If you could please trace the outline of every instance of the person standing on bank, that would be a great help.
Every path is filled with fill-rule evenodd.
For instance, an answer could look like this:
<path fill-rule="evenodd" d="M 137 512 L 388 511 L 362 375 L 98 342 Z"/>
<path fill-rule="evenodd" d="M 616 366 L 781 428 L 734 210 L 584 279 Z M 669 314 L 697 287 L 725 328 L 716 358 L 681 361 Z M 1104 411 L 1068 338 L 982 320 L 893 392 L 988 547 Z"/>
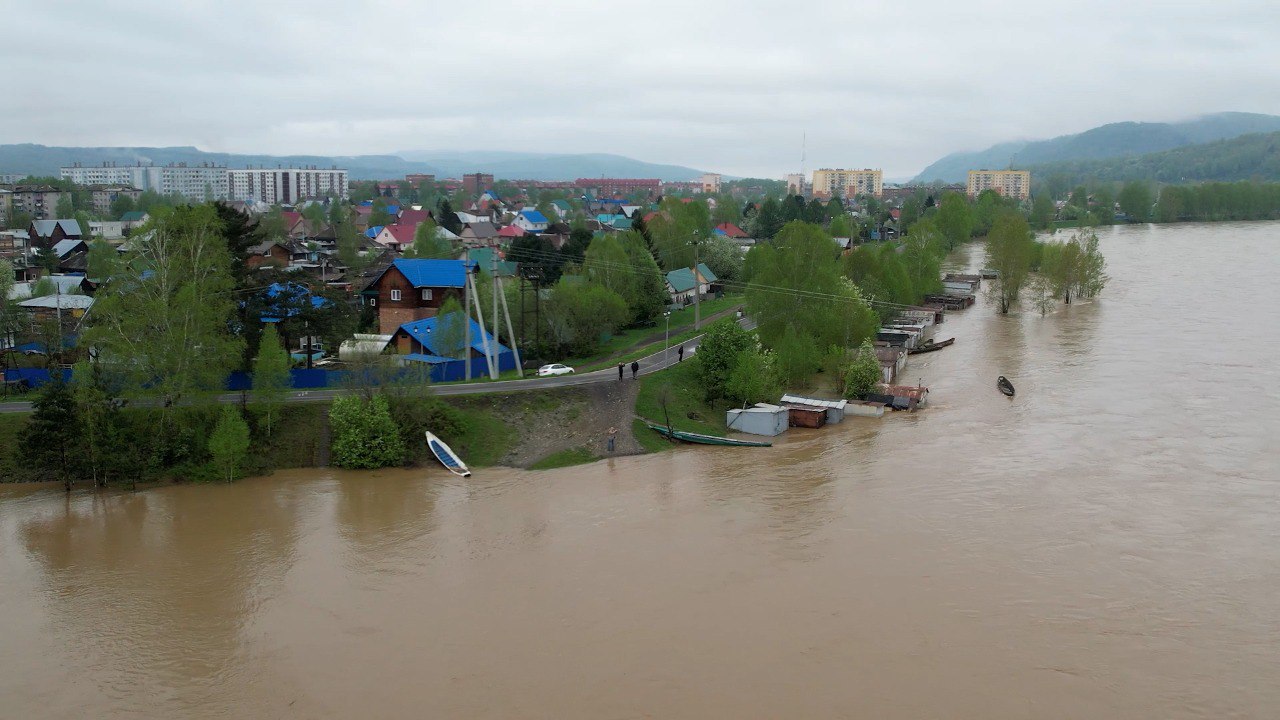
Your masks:
<path fill-rule="evenodd" d="M 607 448 L 609 453 L 613 453 L 615 449 L 616 436 L 618 432 L 616 428 L 611 426 L 608 431 L 607 440 Z"/>
<path fill-rule="evenodd" d="M 620 381 L 624 379 L 624 363 L 619 363 L 618 366 L 619 379 Z"/>
<path fill-rule="evenodd" d="M 639 369 L 639 365 L 638 361 L 633 361 L 631 364 L 632 377 L 635 379 L 637 375 Z"/>
<path fill-rule="evenodd" d="M 684 351 L 683 349 L 683 345 L 680 345 L 678 349 L 678 362 L 682 362 L 683 358 Z"/>

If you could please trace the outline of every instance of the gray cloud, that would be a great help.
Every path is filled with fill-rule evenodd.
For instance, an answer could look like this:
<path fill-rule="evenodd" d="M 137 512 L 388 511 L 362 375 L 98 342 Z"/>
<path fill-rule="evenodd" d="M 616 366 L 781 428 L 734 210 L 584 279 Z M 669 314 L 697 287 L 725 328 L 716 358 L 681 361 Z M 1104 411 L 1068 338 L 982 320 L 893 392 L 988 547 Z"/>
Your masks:
<path fill-rule="evenodd" d="M 1280 76 L 1275 75 L 1280 9 L 1274 2 L 1230 1 L 1190 4 L 1088 0 L 1071 4 L 1006 0 L 803 3 L 698 1 L 645 3 L 509 2 L 89 2 L 2 3 L 10 40 L 0 50 L 7 76 L 0 130 L 3 141 L 69 145 L 193 145 L 216 151 L 336 154 L 388 153 L 400 149 L 495 149 L 558 152 L 611 152 L 737 174 L 776 176 L 799 168 L 802 133 L 808 136 L 808 166 L 881 166 L 889 176 L 909 175 L 943 154 L 1011 139 L 1048 137 L 1120 120 L 1169 120 L 1225 110 L 1280 113 Z"/>

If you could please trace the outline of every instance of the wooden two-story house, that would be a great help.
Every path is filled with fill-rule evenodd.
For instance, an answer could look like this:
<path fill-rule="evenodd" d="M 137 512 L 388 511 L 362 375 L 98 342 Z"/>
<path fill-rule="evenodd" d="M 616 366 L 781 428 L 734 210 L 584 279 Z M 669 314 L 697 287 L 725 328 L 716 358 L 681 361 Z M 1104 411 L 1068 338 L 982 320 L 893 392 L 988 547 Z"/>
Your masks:
<path fill-rule="evenodd" d="M 462 302 L 467 272 L 475 272 L 477 266 L 474 261 L 434 259 L 416 259 L 398 258 L 391 263 L 368 284 L 362 294 L 362 301 L 375 306 L 379 320 L 379 333 L 394 334 L 401 325 L 435 316 L 446 298 L 452 296 Z"/>

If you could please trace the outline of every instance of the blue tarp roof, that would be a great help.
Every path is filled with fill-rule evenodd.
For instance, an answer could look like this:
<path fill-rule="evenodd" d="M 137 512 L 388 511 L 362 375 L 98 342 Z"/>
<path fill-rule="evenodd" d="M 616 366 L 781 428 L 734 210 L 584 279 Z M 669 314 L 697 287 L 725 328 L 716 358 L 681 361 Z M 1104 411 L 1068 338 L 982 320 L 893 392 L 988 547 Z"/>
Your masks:
<path fill-rule="evenodd" d="M 436 346 L 434 335 L 439 318 L 433 317 L 404 324 L 399 327 L 431 353 L 430 356 L 439 357 L 445 357 L 440 355 L 441 349 Z M 487 338 L 491 345 L 495 342 L 492 335 L 483 331 L 474 319 L 468 318 L 471 326 L 471 348 L 480 353 L 484 353 L 484 344 L 481 337 Z M 509 352 L 508 348 L 498 343 L 497 348 L 498 354 Z"/>
<path fill-rule="evenodd" d="M 398 215 L 400 211 L 400 206 L 396 205 L 389 205 L 384 209 L 389 215 L 394 216 Z"/>
<path fill-rule="evenodd" d="M 395 260 L 390 267 L 396 267 L 416 288 L 427 287 L 441 287 L 462 288 L 466 285 L 465 269 L 475 267 L 475 261 L 465 262 L 461 260 L 437 259 L 415 259 L 401 258 Z"/>
<path fill-rule="evenodd" d="M 308 288 L 299 284 L 291 283 L 274 283 L 261 293 L 269 299 L 283 304 L 265 307 L 260 319 L 263 322 L 273 323 L 295 315 L 301 310 L 296 306 L 288 303 L 301 302 L 302 298 L 309 297 L 313 308 L 318 308 L 330 305 L 331 301 L 323 297 L 314 295 Z"/>
<path fill-rule="evenodd" d="M 364 234 L 371 239 L 376 237 L 382 230 L 384 226 L 373 226 L 366 230 Z"/>

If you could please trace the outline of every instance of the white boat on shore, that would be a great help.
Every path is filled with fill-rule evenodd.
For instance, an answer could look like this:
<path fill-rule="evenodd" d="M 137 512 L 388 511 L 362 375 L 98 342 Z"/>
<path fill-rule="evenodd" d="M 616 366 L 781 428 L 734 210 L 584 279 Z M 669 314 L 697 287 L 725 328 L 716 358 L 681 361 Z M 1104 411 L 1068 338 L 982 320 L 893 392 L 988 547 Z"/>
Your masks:
<path fill-rule="evenodd" d="M 425 431 L 425 435 L 429 447 L 438 460 L 451 472 L 462 477 L 469 477 L 471 473 L 465 464 L 457 454 L 442 440 L 429 431 Z"/>

